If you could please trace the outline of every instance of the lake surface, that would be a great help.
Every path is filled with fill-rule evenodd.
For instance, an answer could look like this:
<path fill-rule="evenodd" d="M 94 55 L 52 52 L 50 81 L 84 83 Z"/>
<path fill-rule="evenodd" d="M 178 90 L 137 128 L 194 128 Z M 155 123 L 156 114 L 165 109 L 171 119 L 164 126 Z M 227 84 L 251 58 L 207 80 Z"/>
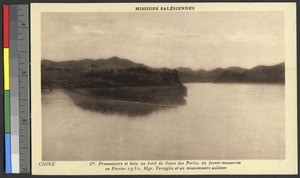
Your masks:
<path fill-rule="evenodd" d="M 213 84 L 199 83 L 197 84 L 184 84 L 188 89 L 188 94 L 185 98 L 185 105 L 155 111 L 145 116 L 131 117 L 127 115 L 113 114 L 106 114 L 85 110 L 75 105 L 68 94 L 63 90 L 54 90 L 50 92 L 42 92 L 42 142 L 43 150 L 42 154 L 43 160 L 63 161 L 76 160 L 148 160 L 213 159 L 285 159 L 285 152 L 284 85 L 258 84 Z"/>

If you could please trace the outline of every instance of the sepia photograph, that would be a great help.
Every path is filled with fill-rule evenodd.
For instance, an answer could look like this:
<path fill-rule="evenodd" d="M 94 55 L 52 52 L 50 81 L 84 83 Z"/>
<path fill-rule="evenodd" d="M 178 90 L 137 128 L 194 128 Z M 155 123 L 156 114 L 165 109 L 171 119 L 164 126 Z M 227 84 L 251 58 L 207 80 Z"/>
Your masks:
<path fill-rule="evenodd" d="M 99 11 L 92 9 L 88 11 L 41 11 L 38 17 L 40 25 L 39 53 L 36 66 L 41 71 L 37 75 L 40 107 L 39 124 L 41 129 L 39 139 L 40 161 L 74 163 L 83 161 L 155 161 L 164 160 L 173 161 L 188 160 L 261 161 L 285 160 L 290 158 L 287 153 L 290 148 L 287 136 L 290 123 L 286 117 L 286 94 L 292 80 L 286 72 L 297 70 L 286 66 L 291 59 L 286 55 L 288 43 L 286 27 L 287 21 L 285 10 L 263 10 L 259 9 L 245 10 L 199 10 L 202 5 L 179 4 L 175 6 L 151 4 L 133 4 L 127 6 L 131 10 L 117 11 L 117 5 L 112 7 L 112 11 Z"/>
<path fill-rule="evenodd" d="M 159 12 L 157 13 L 43 13 L 41 30 L 42 38 L 41 85 L 42 89 L 43 147 L 43 160 L 139 160 L 152 159 L 156 160 L 207 159 L 285 159 L 284 130 L 284 86 L 285 79 L 284 56 L 284 14 L 280 12 L 197 12 L 167 13 Z"/>

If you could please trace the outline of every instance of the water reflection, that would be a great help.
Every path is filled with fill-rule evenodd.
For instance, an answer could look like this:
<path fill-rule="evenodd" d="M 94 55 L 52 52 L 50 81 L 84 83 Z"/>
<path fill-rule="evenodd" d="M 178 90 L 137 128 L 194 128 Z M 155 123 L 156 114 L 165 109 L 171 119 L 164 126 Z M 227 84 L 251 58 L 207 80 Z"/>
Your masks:
<path fill-rule="evenodd" d="M 132 117 L 141 116 L 145 116 L 157 111 L 166 110 L 183 105 L 186 103 L 186 102 L 183 96 L 171 96 L 173 95 L 163 97 L 163 101 L 157 103 L 153 103 L 137 101 L 120 100 L 102 97 L 98 95 L 94 95 L 90 93 L 88 94 L 82 92 L 74 91 L 66 91 L 66 92 L 74 103 L 76 105 L 83 109 L 91 111 L 98 112 L 108 115 L 111 114 L 126 115 Z"/>

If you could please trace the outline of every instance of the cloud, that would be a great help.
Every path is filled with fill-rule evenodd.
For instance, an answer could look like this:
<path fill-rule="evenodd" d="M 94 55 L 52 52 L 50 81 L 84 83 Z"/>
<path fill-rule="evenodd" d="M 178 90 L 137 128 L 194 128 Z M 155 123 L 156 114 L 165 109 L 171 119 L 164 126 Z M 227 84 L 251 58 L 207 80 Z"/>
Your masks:
<path fill-rule="evenodd" d="M 258 44 L 263 45 L 276 45 L 280 44 L 280 40 L 277 36 L 270 34 L 248 34 L 241 31 L 238 31 L 232 34 L 228 34 L 224 35 L 224 39 L 228 41 L 233 42 L 239 43 L 241 42 Z"/>
<path fill-rule="evenodd" d="M 105 32 L 103 30 L 95 28 L 89 27 L 85 27 L 85 28 L 81 26 L 75 25 L 73 27 L 73 31 L 77 33 L 85 34 L 90 33 L 100 34 L 104 34 Z"/>
<path fill-rule="evenodd" d="M 169 34 L 162 30 L 154 29 L 156 30 L 143 30 L 145 31 L 141 32 L 141 36 L 146 39 L 153 39 L 165 37 L 169 36 Z"/>

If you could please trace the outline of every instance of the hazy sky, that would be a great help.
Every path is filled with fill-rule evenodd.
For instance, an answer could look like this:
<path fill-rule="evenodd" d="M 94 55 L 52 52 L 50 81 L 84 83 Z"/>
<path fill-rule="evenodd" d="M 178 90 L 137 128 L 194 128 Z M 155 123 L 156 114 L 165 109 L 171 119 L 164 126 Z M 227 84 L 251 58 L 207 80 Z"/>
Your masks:
<path fill-rule="evenodd" d="M 166 12 L 134 12 L 130 13 L 42 13 L 42 58 L 56 61 L 73 60 L 88 58 L 96 59 L 116 56 L 129 59 L 153 67 L 167 67 L 171 68 L 184 67 L 211 69 L 217 67 L 239 66 L 249 68 L 262 64 L 265 65 L 272 65 L 284 61 L 284 16 L 283 12 Z"/>

